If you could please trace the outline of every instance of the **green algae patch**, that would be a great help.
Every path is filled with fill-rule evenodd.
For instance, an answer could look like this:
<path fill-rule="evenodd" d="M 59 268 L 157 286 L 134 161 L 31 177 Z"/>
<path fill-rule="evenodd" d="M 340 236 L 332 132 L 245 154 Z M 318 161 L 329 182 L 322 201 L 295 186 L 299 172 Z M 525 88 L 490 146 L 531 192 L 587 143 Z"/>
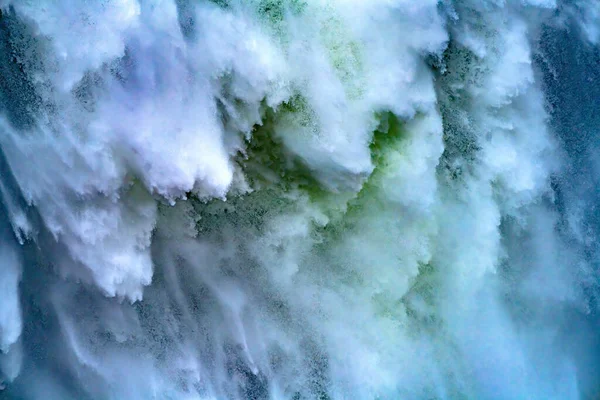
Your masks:
<path fill-rule="evenodd" d="M 399 151 L 403 140 L 407 136 L 402 121 L 396 115 L 388 111 L 389 112 L 378 113 L 375 118 L 380 122 L 373 134 L 373 138 L 369 146 L 372 154 L 372 160 L 375 166 L 375 171 L 383 171 L 389 167 L 389 161 L 387 156 L 390 151 Z"/>
<path fill-rule="evenodd" d="M 354 215 L 359 214 L 361 210 L 368 208 L 371 210 L 385 207 L 379 199 L 382 181 L 394 165 L 391 157 L 403 152 L 404 141 L 407 135 L 403 122 L 394 114 L 388 111 L 376 114 L 376 118 L 379 122 L 378 128 L 374 131 L 372 140 L 370 144 L 371 157 L 374 165 L 374 169 L 370 177 L 365 183 L 355 199 L 349 203 L 349 213 Z"/>
<path fill-rule="evenodd" d="M 248 141 L 245 153 L 237 159 L 237 163 L 241 166 L 252 188 L 257 190 L 266 187 L 274 185 L 279 187 L 282 191 L 299 190 L 306 192 L 312 197 L 324 196 L 327 192 L 318 181 L 311 170 L 302 160 L 287 149 L 284 144 L 282 139 L 277 135 L 277 131 L 282 124 L 303 127 L 314 127 L 314 114 L 303 97 L 296 95 L 290 100 L 282 104 L 277 110 L 267 107 L 264 112 L 263 122 L 259 125 L 255 125 Z"/>

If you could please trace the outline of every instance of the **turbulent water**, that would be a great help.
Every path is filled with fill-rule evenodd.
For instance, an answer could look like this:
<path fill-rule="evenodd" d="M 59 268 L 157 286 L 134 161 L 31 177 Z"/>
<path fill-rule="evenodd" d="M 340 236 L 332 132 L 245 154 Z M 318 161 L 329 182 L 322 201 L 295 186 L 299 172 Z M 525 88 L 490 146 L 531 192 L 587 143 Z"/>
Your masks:
<path fill-rule="evenodd" d="M 0 0 L 0 398 L 29 400 L 248 399 L 596 399 L 600 392 L 600 89 L 600 2 L 591 0 Z"/>

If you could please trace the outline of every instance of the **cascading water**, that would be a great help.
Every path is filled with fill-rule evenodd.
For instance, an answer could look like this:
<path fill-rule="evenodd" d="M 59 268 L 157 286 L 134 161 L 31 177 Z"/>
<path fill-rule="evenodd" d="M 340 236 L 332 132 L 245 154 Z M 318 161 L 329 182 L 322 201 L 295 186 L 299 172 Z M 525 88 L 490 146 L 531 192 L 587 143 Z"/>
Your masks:
<path fill-rule="evenodd" d="M 593 399 L 600 394 L 600 213 L 600 113 L 600 2 L 589 0 L 0 0 L 0 399 L 116 399 Z"/>

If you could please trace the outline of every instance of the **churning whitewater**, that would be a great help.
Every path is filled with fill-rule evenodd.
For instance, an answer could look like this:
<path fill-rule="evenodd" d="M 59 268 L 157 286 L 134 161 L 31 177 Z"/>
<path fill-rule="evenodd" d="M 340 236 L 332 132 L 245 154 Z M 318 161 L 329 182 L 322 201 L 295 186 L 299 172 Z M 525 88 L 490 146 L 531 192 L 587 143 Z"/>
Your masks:
<path fill-rule="evenodd" d="M 600 155 L 600 2 L 591 0 L 0 0 L 0 399 L 45 400 L 247 399 L 300 400 L 373 399 L 596 399 L 600 392 Z"/>

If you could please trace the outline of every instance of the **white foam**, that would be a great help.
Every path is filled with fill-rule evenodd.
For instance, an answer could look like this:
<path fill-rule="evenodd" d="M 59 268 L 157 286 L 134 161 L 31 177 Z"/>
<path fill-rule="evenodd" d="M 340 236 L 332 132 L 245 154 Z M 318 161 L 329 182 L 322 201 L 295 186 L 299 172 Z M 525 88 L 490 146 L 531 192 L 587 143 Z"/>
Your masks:
<path fill-rule="evenodd" d="M 0 359 L 3 375 L 32 383 L 28 393 L 38 393 L 42 384 L 59 394 L 70 391 L 54 373 L 54 363 L 72 380 L 73 387 L 93 398 L 259 398 L 264 390 L 272 398 L 317 397 L 326 392 L 330 398 L 553 398 L 577 398 L 577 377 L 569 353 L 551 333 L 564 328 L 562 320 L 549 318 L 548 305 L 579 308 L 582 298 L 575 275 L 564 266 L 578 259 L 554 229 L 559 217 L 544 200 L 549 196 L 550 176 L 559 169 L 558 145 L 548 126 L 544 96 L 534 64 L 535 36 L 555 1 L 340 1 L 254 1 L 209 2 L 112 0 L 100 2 L 70 1 L 2 2 L 4 11 L 10 2 L 36 52 L 22 68 L 32 92 L 31 124 L 18 124 L 8 113 L 0 116 L 0 145 L 23 198 L 11 193 L 6 179 L 0 186 L 9 229 L 41 265 L 27 266 L 41 278 L 22 277 L 26 295 L 52 314 L 49 331 L 41 334 L 35 316 L 24 316 L 32 329 L 23 337 L 18 288 L 22 268 L 10 247 L 0 279 L 8 298 L 0 307 L 0 348 L 15 360 Z M 46 366 L 24 350 L 25 361 L 35 365 L 18 378 L 22 342 L 43 334 L 48 348 Z M 593 25 L 586 24 L 588 35 L 593 42 Z"/>

